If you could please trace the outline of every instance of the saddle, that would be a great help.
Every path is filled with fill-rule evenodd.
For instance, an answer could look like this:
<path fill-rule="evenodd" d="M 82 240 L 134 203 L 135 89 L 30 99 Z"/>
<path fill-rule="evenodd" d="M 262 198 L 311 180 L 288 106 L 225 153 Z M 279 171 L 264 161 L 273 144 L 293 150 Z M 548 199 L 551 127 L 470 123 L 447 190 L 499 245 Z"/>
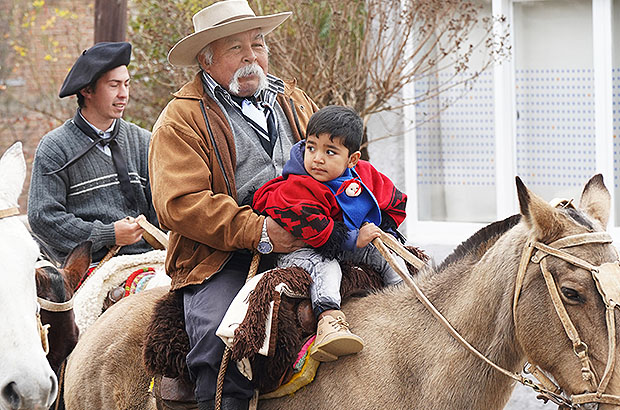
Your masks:
<path fill-rule="evenodd" d="M 311 280 L 309 274 L 300 267 L 274 269 L 265 273 L 250 296 L 248 312 L 236 331 L 231 356 L 231 360 L 249 359 L 253 370 L 253 381 L 260 394 L 270 393 L 288 382 L 295 374 L 293 366 L 300 350 L 316 330 L 316 320 L 307 294 Z M 176 409 L 195 408 L 193 385 L 186 364 L 186 356 L 190 349 L 185 327 L 182 292 L 172 291 L 156 303 L 146 334 L 147 338 L 143 347 L 143 358 L 146 370 L 154 379 L 154 391 L 159 408 Z M 382 278 L 367 265 L 356 265 L 341 263 L 343 275 L 341 285 L 342 301 L 354 297 L 362 297 L 368 293 L 383 288 Z M 270 303 L 274 302 L 270 340 L 269 356 L 258 354 L 265 337 L 265 325 Z M 430 258 L 416 247 L 408 247 L 409 251 L 424 261 Z M 279 283 L 284 283 L 289 291 L 281 293 L 273 289 Z M 408 265 L 411 275 L 417 272 L 413 266 Z"/>

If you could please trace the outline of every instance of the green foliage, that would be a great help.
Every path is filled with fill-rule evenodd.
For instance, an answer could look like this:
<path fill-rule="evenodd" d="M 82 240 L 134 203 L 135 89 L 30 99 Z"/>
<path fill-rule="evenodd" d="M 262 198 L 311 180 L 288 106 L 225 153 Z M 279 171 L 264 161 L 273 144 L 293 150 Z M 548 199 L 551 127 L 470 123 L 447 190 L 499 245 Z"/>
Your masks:
<path fill-rule="evenodd" d="M 192 17 L 195 13 L 205 7 L 205 2 L 197 0 L 174 0 L 162 2 L 158 0 L 130 0 L 128 4 L 130 15 L 128 24 L 129 40 L 133 46 L 133 52 L 132 61 L 129 69 L 132 75 L 131 101 L 126 115 L 127 119 L 138 124 L 147 129 L 151 129 L 159 114 L 171 98 L 171 94 L 192 78 L 198 68 L 183 69 L 172 67 L 167 61 L 167 53 L 173 45 L 185 36 L 193 32 Z"/>

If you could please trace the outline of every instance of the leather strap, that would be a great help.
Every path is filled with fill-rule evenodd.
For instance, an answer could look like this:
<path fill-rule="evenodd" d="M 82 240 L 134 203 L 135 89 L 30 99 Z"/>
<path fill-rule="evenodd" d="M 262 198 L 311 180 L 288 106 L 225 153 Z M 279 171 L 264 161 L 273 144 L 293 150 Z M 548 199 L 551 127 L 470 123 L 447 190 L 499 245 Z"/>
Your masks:
<path fill-rule="evenodd" d="M 50 312 L 65 312 L 69 311 L 73 309 L 73 298 L 65 302 L 57 303 L 59 302 L 52 302 L 43 298 L 37 297 L 38 302 L 42 310 Z"/>
<path fill-rule="evenodd" d="M 8 217 L 19 215 L 19 212 L 18 207 L 13 207 L 9 208 L 0 210 L 0 219 L 2 219 Z"/>
<path fill-rule="evenodd" d="M 111 133 L 111 137 L 106 139 L 95 131 L 83 118 L 78 109 L 73 119 L 74 124 L 86 135 L 93 141 L 81 150 L 80 152 L 70 159 L 60 168 L 56 170 L 44 173 L 45 176 L 52 175 L 64 170 L 74 164 L 97 145 L 100 144 L 109 146 L 111 153 L 113 163 L 116 170 L 122 193 L 128 206 L 132 209 L 137 209 L 137 202 L 129 178 L 126 162 L 119 145 L 116 139 L 119 132 L 121 119 L 117 119 Z"/>
<path fill-rule="evenodd" d="M 567 335 L 572 342 L 573 350 L 581 364 L 581 370 L 583 379 L 589 383 L 592 389 L 596 389 L 597 383 L 592 364 L 589 359 L 587 345 L 581 339 L 567 312 L 559 294 L 557 287 L 553 278 L 546 265 L 546 260 L 541 260 L 541 270 L 550 296 L 558 316 L 564 328 Z"/>

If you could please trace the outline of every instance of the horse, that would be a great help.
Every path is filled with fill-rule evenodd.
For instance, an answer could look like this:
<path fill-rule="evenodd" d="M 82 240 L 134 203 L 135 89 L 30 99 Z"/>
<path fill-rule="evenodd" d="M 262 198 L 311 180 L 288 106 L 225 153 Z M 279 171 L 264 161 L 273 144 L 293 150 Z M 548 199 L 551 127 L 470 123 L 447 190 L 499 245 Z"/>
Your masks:
<path fill-rule="evenodd" d="M 348 300 L 343 306 L 352 329 L 365 340 L 367 346 L 359 353 L 321 364 L 315 380 L 292 395 L 258 402 L 259 409 L 292 409 L 374 408 L 439 410 L 450 409 L 501 409 L 506 405 L 517 380 L 521 381 L 521 370 L 527 361 L 550 381 L 555 378 L 559 389 L 538 388 L 563 406 L 583 405 L 587 408 L 609 409 L 620 403 L 620 372 L 614 364 L 619 352 L 614 338 L 620 328 L 615 320 L 615 304 L 609 294 L 618 299 L 620 286 L 600 285 L 619 276 L 618 256 L 609 235 L 604 232 L 610 213 L 610 195 L 600 175 L 596 175 L 584 186 L 578 207 L 565 200 L 551 205 L 529 190 L 517 176 L 516 183 L 521 213 L 486 226 L 463 243 L 438 266 L 424 268 L 411 280 L 466 343 L 461 341 L 420 301 L 407 283 L 374 292 L 366 297 Z M 163 288 L 128 297 L 109 309 L 79 341 L 67 365 L 65 401 L 68 409 L 107 408 L 155 409 L 155 400 L 148 391 L 150 380 L 140 356 L 150 310 L 167 289 Z"/>
<path fill-rule="evenodd" d="M 71 352 L 77 343 L 79 335 L 79 329 L 75 321 L 75 316 L 73 310 L 73 296 L 78 285 L 87 272 L 91 261 L 91 250 L 92 244 L 89 240 L 77 245 L 68 255 L 60 267 L 54 259 L 49 256 L 40 258 L 35 267 L 35 278 L 38 300 L 41 307 L 41 323 L 49 326 L 48 340 L 49 350 L 47 358 L 54 372 L 58 375 L 61 365 Z"/>
<path fill-rule="evenodd" d="M 48 408 L 56 397 L 58 386 L 56 377 L 46 357 L 42 342 L 44 331 L 39 319 L 39 306 L 36 299 L 35 266 L 39 252 L 39 248 L 18 216 L 18 198 L 21 192 L 26 174 L 26 165 L 22 150 L 21 142 L 16 142 L 0 157 L 0 284 L 0 315 L 2 322 L 0 329 L 0 409 L 4 410 Z"/>

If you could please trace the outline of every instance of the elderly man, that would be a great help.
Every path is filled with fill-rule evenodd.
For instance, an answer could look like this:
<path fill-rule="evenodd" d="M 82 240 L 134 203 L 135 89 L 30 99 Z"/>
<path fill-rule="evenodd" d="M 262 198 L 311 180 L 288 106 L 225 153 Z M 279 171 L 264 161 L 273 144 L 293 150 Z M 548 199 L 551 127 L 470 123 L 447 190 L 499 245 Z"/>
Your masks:
<path fill-rule="evenodd" d="M 114 245 L 122 246 L 120 253 L 132 254 L 145 252 L 153 248 L 142 239 L 143 230 L 137 223 L 127 218 L 144 214 L 151 223 L 158 224 L 152 203 L 148 172 L 148 147 L 150 135 L 148 131 L 121 119 L 128 102 L 130 77 L 127 68 L 131 54 L 131 45 L 125 42 L 97 44 L 81 54 L 66 77 L 59 93 L 60 98 L 77 95 L 78 108 L 75 116 L 43 137 L 36 151 L 28 200 L 28 218 L 33 232 L 62 259 L 78 244 L 86 240 L 92 241 L 93 261 L 100 261 Z"/>
<path fill-rule="evenodd" d="M 248 275 L 252 249 L 263 253 L 260 270 L 272 267 L 271 252 L 289 252 L 303 245 L 271 219 L 260 216 L 243 204 L 250 203 L 253 192 L 268 180 L 280 175 L 292 145 L 303 136 L 308 119 L 317 107 L 302 91 L 268 73 L 268 50 L 263 37 L 289 17 L 290 12 L 257 17 L 245 0 L 228 0 L 215 3 L 197 13 L 193 18 L 195 32 L 178 42 L 170 51 L 168 59 L 175 66 L 199 65 L 200 69 L 195 78 L 180 89 L 161 114 L 154 127 L 149 157 L 154 203 L 162 227 L 170 230 L 170 242 L 165 269 L 172 279 L 172 289 L 183 291 L 186 325 L 191 348 L 186 361 L 196 384 L 195 395 L 201 409 L 213 409 L 217 376 L 225 344 L 214 334 L 226 310 Z M 222 409 L 246 409 L 254 387 L 233 364 L 228 367 L 223 386 Z"/>

